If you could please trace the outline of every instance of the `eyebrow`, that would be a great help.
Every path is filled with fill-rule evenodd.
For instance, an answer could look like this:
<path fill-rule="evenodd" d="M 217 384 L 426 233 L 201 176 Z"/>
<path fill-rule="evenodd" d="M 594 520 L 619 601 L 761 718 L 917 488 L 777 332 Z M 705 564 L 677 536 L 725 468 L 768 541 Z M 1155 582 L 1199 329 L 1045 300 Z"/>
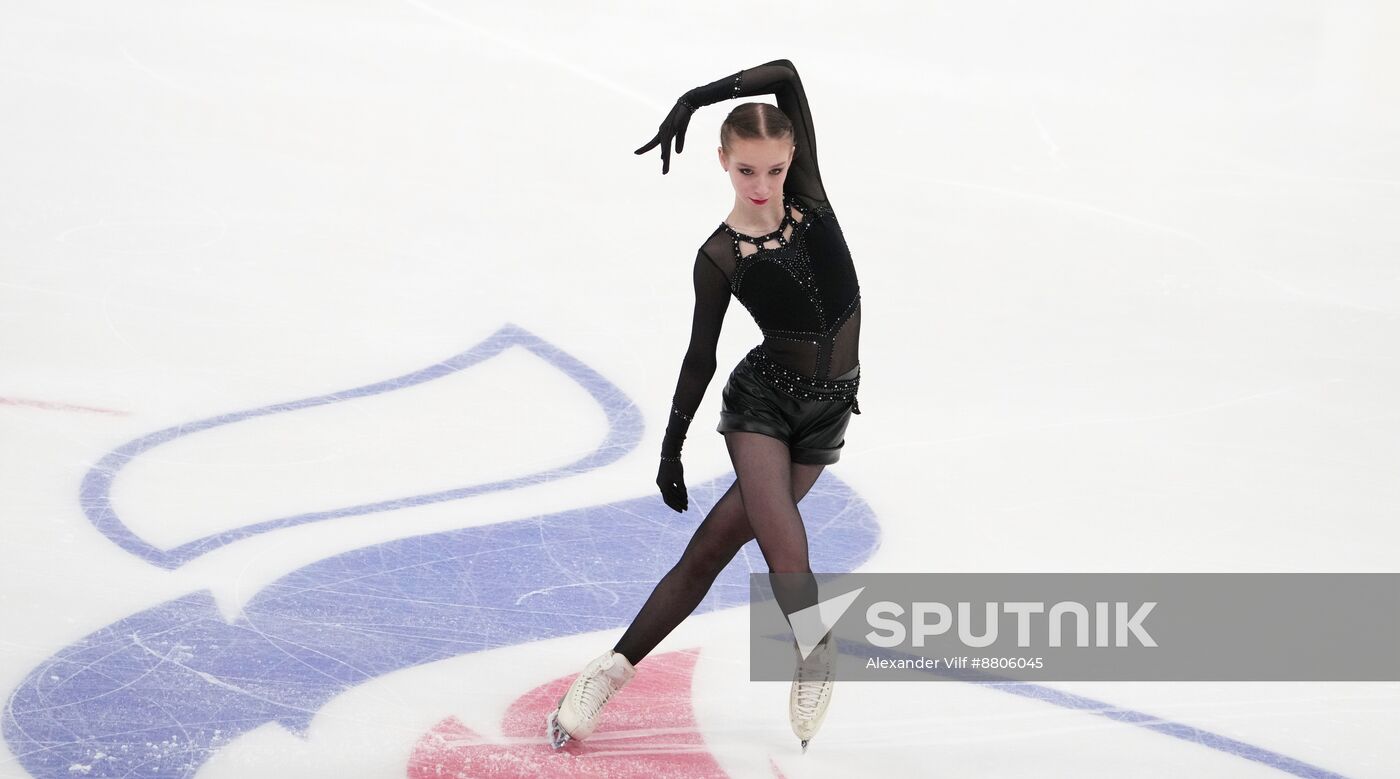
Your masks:
<path fill-rule="evenodd" d="M 753 165 L 745 162 L 737 162 L 737 165 L 744 167 L 761 167 L 759 166 Z M 767 167 L 782 167 L 786 162 L 779 162 L 773 164 Z"/>

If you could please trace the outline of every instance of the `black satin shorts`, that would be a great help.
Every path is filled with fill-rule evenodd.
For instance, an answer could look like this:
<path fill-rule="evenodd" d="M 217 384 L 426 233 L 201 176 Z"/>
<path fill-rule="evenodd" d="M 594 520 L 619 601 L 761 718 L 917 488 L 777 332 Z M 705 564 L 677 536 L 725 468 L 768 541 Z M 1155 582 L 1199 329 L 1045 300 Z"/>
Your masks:
<path fill-rule="evenodd" d="M 853 412 L 854 401 L 806 400 L 796 398 L 771 386 L 745 359 L 740 361 L 731 373 L 722 391 L 722 409 L 717 431 L 721 433 L 740 431 L 764 434 L 786 442 L 789 446 L 792 462 L 827 465 L 837 462 L 845 442 L 844 436 Z M 861 369 L 857 367 L 837 378 L 845 380 L 856 377 Z"/>

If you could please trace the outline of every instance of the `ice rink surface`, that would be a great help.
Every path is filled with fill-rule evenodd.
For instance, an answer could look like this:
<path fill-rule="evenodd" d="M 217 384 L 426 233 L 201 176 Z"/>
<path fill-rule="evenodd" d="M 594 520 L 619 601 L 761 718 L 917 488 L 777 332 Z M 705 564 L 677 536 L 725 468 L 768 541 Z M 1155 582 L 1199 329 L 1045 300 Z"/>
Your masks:
<path fill-rule="evenodd" d="M 557 754 L 543 744 L 542 717 L 584 663 L 611 646 L 733 474 L 716 422 L 723 377 L 761 334 L 741 306 L 731 306 L 714 378 L 685 446 L 691 511 L 666 510 L 654 487 L 656 455 L 690 326 L 692 258 L 734 201 L 713 149 L 728 102 L 700 110 L 667 177 L 656 152 L 635 156 L 682 91 L 777 57 L 795 62 L 812 105 L 824 182 L 854 255 L 864 300 L 861 405 L 843 453 L 801 505 L 818 571 L 1395 571 L 1400 523 L 1400 9 L 1392 2 L 705 3 L 6 2 L 0 9 L 0 680 L 5 696 L 0 776 L 366 779 L 517 776 L 1400 777 L 1400 685 L 1393 683 L 851 683 L 838 685 L 825 726 L 803 756 L 786 722 L 787 684 L 748 682 L 747 573 L 767 568 L 751 543 L 696 612 L 643 663 L 593 739 Z"/>

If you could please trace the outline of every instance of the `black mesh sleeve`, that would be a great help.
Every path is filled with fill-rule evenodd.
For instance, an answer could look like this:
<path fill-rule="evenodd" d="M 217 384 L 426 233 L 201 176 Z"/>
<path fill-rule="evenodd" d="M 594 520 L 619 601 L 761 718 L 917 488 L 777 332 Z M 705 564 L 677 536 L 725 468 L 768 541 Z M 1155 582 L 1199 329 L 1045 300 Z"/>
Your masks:
<path fill-rule="evenodd" d="M 724 317 L 729 304 L 730 290 L 727 277 L 702 249 L 697 252 L 693 274 L 695 301 L 690 342 L 681 367 L 661 451 L 662 456 L 675 458 L 680 456 L 684 439 L 697 409 L 716 370 L 716 350 Z"/>
<path fill-rule="evenodd" d="M 691 89 L 682 96 L 681 102 L 693 108 L 710 105 L 728 99 L 767 94 L 775 94 L 777 106 L 790 118 L 794 128 L 794 141 L 797 148 L 785 184 L 785 192 L 802 196 L 819 206 L 830 206 L 820 176 L 812 116 L 801 80 L 793 63 L 785 58 L 742 70 L 706 85 Z"/>

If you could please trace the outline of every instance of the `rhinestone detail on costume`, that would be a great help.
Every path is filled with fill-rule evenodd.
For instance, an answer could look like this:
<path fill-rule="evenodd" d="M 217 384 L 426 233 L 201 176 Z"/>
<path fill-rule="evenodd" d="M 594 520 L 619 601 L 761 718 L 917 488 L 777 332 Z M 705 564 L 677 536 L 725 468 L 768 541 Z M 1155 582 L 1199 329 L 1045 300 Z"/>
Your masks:
<path fill-rule="evenodd" d="M 761 344 L 752 348 L 746 356 L 746 360 L 771 385 L 799 399 L 807 400 L 853 402 L 853 413 L 860 414 L 857 396 L 860 380 L 859 373 L 850 379 L 813 380 L 778 363 L 769 356 Z"/>
<path fill-rule="evenodd" d="M 731 289 L 737 298 L 745 273 L 757 263 L 763 261 L 772 261 L 790 274 L 812 304 L 824 329 L 828 324 L 806 244 L 798 232 L 806 229 L 811 216 L 796 200 L 784 194 L 784 216 L 777 229 L 762 236 L 750 236 L 736 231 L 726 223 L 721 224 L 731 237 L 736 259 L 735 271 L 731 283 Z M 745 255 L 740 248 L 740 242 L 752 243 L 757 249 L 754 253 Z M 805 217 L 800 222 L 793 218 L 791 212 L 794 207 Z M 784 237 L 784 231 L 790 225 L 794 226 L 790 240 Z M 779 243 L 779 247 L 768 247 L 763 244 L 775 240 Z M 793 251 L 783 253 L 779 250 L 789 248 Z"/>

